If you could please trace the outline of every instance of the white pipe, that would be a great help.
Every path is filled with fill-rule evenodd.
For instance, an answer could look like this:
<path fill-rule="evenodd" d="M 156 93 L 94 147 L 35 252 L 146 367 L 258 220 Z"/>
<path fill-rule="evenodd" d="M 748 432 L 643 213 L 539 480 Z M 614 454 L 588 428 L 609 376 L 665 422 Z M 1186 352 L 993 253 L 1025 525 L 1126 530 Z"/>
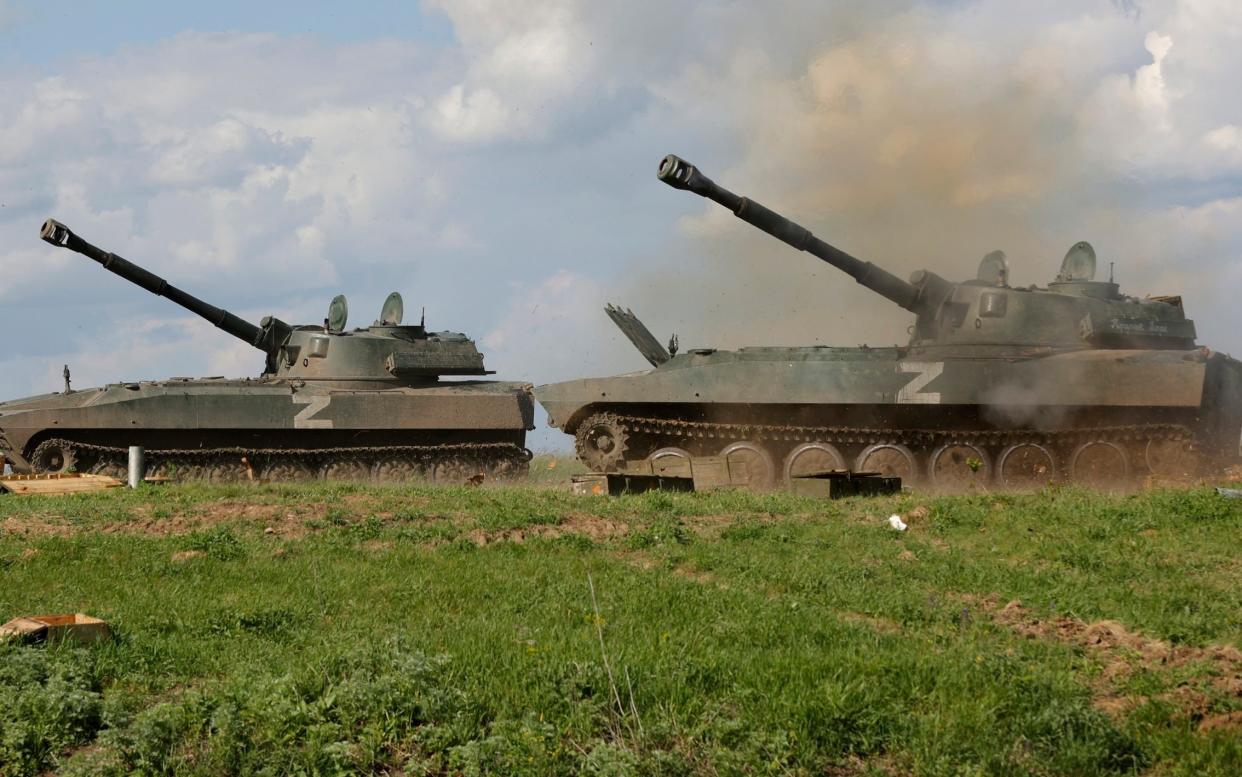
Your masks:
<path fill-rule="evenodd" d="M 145 473 L 144 449 L 140 446 L 129 446 L 128 453 L 128 484 L 130 488 L 137 488 L 143 481 Z"/>

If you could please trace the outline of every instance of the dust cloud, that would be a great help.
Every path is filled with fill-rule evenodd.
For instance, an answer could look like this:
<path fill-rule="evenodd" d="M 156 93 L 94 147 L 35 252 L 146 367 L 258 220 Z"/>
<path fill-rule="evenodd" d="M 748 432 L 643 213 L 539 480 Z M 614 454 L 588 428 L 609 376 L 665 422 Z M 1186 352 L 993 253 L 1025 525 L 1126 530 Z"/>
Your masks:
<path fill-rule="evenodd" d="M 1063 66 L 1074 56 L 1047 39 L 977 40 L 970 24 L 948 23 L 940 11 L 904 11 L 873 19 L 851 38 L 823 47 L 789 70 L 732 64 L 731 99 L 705 87 L 693 70 L 668 90 L 679 97 L 705 92 L 704 104 L 690 110 L 731 112 L 730 120 L 740 126 L 739 154 L 728 156 L 696 149 L 692 138 L 667 151 L 683 156 L 723 186 L 781 212 L 845 251 L 903 276 L 924 267 L 955 281 L 973 277 L 980 258 L 998 247 L 1009 255 L 1014 286 L 1051 281 L 1066 249 L 1078 239 L 1095 240 L 1106 268 L 1108 241 L 1120 225 L 1106 194 L 1116 183 L 1116 172 L 1093 160 L 1079 118 L 1085 90 Z M 676 330 L 686 346 L 905 344 L 913 317 L 812 256 L 801 254 L 739 221 L 723 209 L 692 194 L 664 188 L 653 180 L 651 196 L 666 197 L 672 213 L 682 213 L 680 234 L 660 257 L 644 257 L 647 268 L 618 297 L 649 322 L 658 335 Z"/>

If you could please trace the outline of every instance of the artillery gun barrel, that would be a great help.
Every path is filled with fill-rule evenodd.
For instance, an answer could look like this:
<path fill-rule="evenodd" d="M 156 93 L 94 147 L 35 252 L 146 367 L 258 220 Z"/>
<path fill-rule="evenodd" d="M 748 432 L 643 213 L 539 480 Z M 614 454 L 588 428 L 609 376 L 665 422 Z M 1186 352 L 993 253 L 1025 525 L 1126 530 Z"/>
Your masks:
<path fill-rule="evenodd" d="M 657 178 L 674 188 L 688 190 L 714 201 L 733 212 L 737 217 L 799 250 L 806 251 L 850 275 L 859 283 L 912 312 L 921 313 L 920 289 L 871 263 L 858 259 L 818 238 L 807 229 L 754 201 L 736 194 L 718 185 L 691 164 L 674 155 L 668 155 L 661 161 Z"/>
<path fill-rule="evenodd" d="M 85 241 L 60 222 L 48 218 L 42 226 L 40 237 L 48 243 L 80 253 L 99 263 L 106 269 L 156 295 L 164 297 L 207 320 L 215 326 L 255 347 L 265 350 L 262 343 L 265 334 L 264 330 L 227 311 L 209 304 L 170 284 L 165 280 L 117 255 L 103 250 Z"/>

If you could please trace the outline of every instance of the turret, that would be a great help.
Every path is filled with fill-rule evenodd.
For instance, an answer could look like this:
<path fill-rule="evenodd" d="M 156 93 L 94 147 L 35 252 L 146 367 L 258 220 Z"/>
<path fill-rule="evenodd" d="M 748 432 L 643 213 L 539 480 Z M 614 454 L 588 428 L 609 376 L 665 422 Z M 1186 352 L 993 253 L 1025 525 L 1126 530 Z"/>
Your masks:
<path fill-rule="evenodd" d="M 322 324 L 293 326 L 268 315 L 257 326 L 205 302 L 172 285 L 164 279 L 118 256 L 87 243 L 58 221 L 48 219 L 42 227 L 41 238 L 47 242 L 83 254 L 119 276 L 156 295 L 163 296 L 266 354 L 265 377 L 298 380 L 345 388 L 423 385 L 437 382 L 441 376 L 475 376 L 492 374 L 484 368 L 483 356 L 465 335 L 454 332 L 427 332 L 424 324 L 402 325 L 403 301 L 395 291 L 385 302 L 379 318 L 369 327 L 346 331 L 347 305 L 343 296 L 335 297 Z"/>
<path fill-rule="evenodd" d="M 674 188 L 692 191 L 727 208 L 744 221 L 801 251 L 805 251 L 850 275 L 859 283 L 904 308 L 921 316 L 934 313 L 953 285 L 931 272 L 919 272 L 908 282 L 869 262 L 858 259 L 818 238 L 807 229 L 754 201 L 723 188 L 701 173 L 693 165 L 674 155 L 668 155 L 661 161 L 658 172 L 659 179 Z"/>
<path fill-rule="evenodd" d="M 1185 317 L 1179 297 L 1162 296 L 1140 299 L 1121 294 L 1110 273 L 1109 281 L 1095 281 L 1096 261 L 1095 251 L 1086 241 L 1074 244 L 1063 260 L 1061 271 L 1047 288 L 1011 288 L 1008 263 L 1003 251 L 994 251 L 984 256 L 975 279 L 955 284 L 927 270 L 915 271 L 907 282 L 866 261 L 860 260 L 814 236 L 810 231 L 758 203 L 722 188 L 681 158 L 670 154 L 661 161 L 657 178 L 674 188 L 692 191 L 727 208 L 739 218 L 799 250 L 806 251 L 853 277 L 857 282 L 916 315 L 910 345 L 924 353 L 950 356 L 968 354 L 1007 357 L 1029 353 L 1031 349 L 1072 350 L 1096 348 L 1185 350 L 1195 348 L 1194 323 Z"/>

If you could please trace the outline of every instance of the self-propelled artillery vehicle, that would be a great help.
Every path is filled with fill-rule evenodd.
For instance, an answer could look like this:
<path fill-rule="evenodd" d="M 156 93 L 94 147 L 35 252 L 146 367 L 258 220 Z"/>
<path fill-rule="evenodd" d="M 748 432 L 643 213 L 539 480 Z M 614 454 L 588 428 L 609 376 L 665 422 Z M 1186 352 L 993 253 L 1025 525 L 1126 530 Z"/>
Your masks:
<path fill-rule="evenodd" d="M 216 480 L 313 478 L 401 480 L 422 478 L 457 482 L 479 475 L 507 476 L 524 473 L 530 456 L 524 445 L 526 431 L 533 428 L 533 402 L 528 384 L 475 380 L 445 381 L 444 376 L 487 376 L 482 355 L 465 335 L 452 332 L 428 332 L 423 324 L 404 325 L 402 297 L 390 294 L 373 326 L 346 330 L 347 306 L 343 296 L 333 300 L 324 324 L 292 326 L 269 315 L 257 326 L 186 293 L 139 266 L 86 242 L 61 223 L 48 219 L 40 234 L 46 242 L 78 252 L 149 292 L 167 298 L 265 353 L 265 370 L 257 379 L 187 378 L 117 383 L 98 388 L 71 390 L 68 378 L 63 392 L 0 403 L 0 454 L 19 472 L 85 471 L 121 474 L 129 445 L 143 445 L 152 474 Z"/>
<path fill-rule="evenodd" d="M 946 488 L 986 485 L 1034 487 L 1060 480 L 1126 484 L 1144 475 L 1183 476 L 1204 466 L 1239 461 L 1242 420 L 1242 363 L 1196 345 L 1194 323 L 1185 316 L 1179 296 L 1139 298 L 1123 295 L 1113 280 L 1095 280 L 1096 253 L 1085 241 L 1070 248 L 1055 279 L 1045 287 L 1011 287 L 1007 260 L 999 250 L 983 258 L 976 278 L 955 284 L 929 271 L 916 271 L 908 281 L 848 254 L 760 204 L 722 188 L 679 157 L 668 156 L 659 164 L 659 180 L 717 202 L 747 223 L 842 270 L 861 285 L 915 316 L 907 347 L 757 347 L 728 351 L 702 347 L 671 354 L 629 312 L 610 307 L 609 314 L 655 368 L 647 372 L 536 387 L 535 394 L 553 425 L 575 436 L 578 456 L 594 470 L 608 471 L 642 459 L 675 463 L 693 456 L 723 455 L 745 484 L 764 487 L 817 471 L 850 469 L 879 472 Z"/>

